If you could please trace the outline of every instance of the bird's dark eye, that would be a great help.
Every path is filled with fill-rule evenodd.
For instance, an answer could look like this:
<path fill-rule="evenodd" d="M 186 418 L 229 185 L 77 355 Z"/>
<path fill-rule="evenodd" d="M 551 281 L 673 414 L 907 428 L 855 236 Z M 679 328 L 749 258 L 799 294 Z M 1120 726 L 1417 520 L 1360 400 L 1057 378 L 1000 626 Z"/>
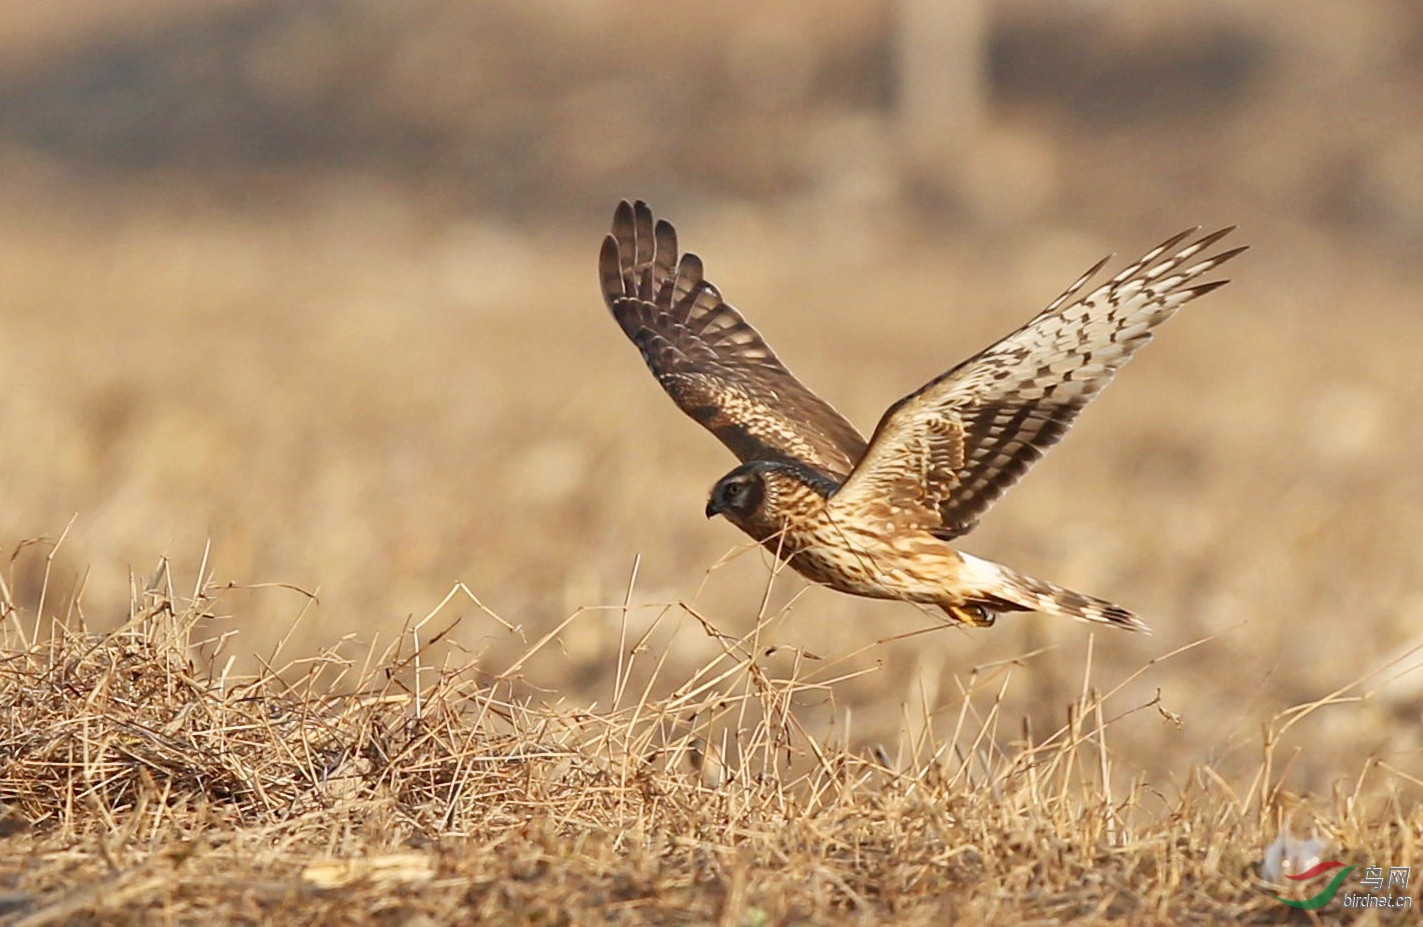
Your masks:
<path fill-rule="evenodd" d="M 743 484 L 737 483 L 730 483 L 725 488 L 725 493 L 728 498 L 733 498 L 739 496 L 744 487 Z"/>

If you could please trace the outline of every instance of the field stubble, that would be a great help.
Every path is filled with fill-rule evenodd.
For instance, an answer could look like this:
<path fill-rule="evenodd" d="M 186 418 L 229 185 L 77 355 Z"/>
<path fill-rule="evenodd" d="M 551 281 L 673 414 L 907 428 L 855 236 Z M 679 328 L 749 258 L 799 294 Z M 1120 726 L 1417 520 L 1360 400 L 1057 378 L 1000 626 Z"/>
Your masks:
<path fill-rule="evenodd" d="M 59 210 L 0 238 L 8 326 L 0 346 L 0 536 L 11 539 L 6 584 L 9 803 L 42 866 L 12 876 L 14 922 L 44 923 L 110 905 L 106 918 L 168 911 L 178 922 L 208 904 L 359 914 L 624 910 L 633 918 L 741 923 L 877 911 L 914 919 L 1074 917 L 1234 920 L 1268 917 L 1250 867 L 1290 813 L 1341 851 L 1389 865 L 1416 858 L 1420 685 L 1407 660 L 1417 639 L 1421 501 L 1410 453 L 1422 402 L 1404 344 L 1420 343 L 1417 279 L 1299 230 L 1274 229 L 1221 293 L 1182 314 L 965 546 L 1132 606 L 1157 632 L 1143 639 L 1012 615 L 987 634 L 945 629 L 910 607 L 845 599 L 782 576 L 766 591 L 765 559 L 753 552 L 708 571 L 730 539 L 699 516 L 704 491 L 731 460 L 666 402 L 598 304 L 592 267 L 598 236 L 424 220 L 371 189 L 278 221 L 147 209 L 102 228 Z M 831 225 L 726 208 L 688 221 L 716 279 L 805 379 L 866 427 L 887 403 L 1017 323 L 1111 246 L 1047 230 L 994 243 L 912 239 L 878 227 L 841 240 Z M 161 553 L 196 595 L 131 580 Z M 419 623 L 457 579 L 484 604 L 458 593 Z M 787 284 L 784 266 L 824 266 Z"/>
<path fill-rule="evenodd" d="M 1285 827 L 1319 837 L 1353 859 L 1414 860 L 1423 825 L 1385 763 L 1365 762 L 1328 797 L 1305 802 L 1285 789 L 1280 737 L 1314 713 L 1359 697 L 1361 684 L 1282 713 L 1265 725 L 1255 776 L 1239 791 L 1208 765 L 1187 771 L 1178 789 L 1162 790 L 1114 760 L 1113 731 L 1129 715 L 1147 713 L 1180 724 L 1159 702 L 1123 703 L 1124 680 L 1103 692 L 1089 667 L 1061 725 L 1038 732 L 1004 711 L 1004 697 L 1024 671 L 1015 661 L 966 673 L 957 691 L 922 707 L 922 728 L 896 752 L 852 746 L 847 731 L 812 732 L 797 706 L 827 700 L 852 670 L 801 652 L 779 673 L 757 631 L 731 634 L 686 608 L 718 654 L 685 677 L 660 678 L 667 657 L 632 632 L 627 609 L 619 610 L 619 659 L 606 702 L 580 706 L 528 683 L 523 671 L 568 625 L 533 640 L 458 586 L 440 607 L 357 660 L 330 652 L 282 663 L 280 644 L 252 677 L 232 673 L 232 638 L 214 621 L 220 590 L 178 591 L 166 563 L 134 591 L 130 620 L 107 634 L 33 620 L 4 593 L 6 659 L 1 669 L 5 859 L 0 915 L 11 926 L 93 919 L 112 924 L 272 921 L 287 923 L 821 923 L 891 916 L 895 923 L 1089 921 L 1096 923 L 1275 923 L 1280 913 L 1259 873 L 1260 849 Z M 472 607 L 479 623 L 518 641 L 523 653 L 499 671 L 458 660 L 431 666 L 426 646 L 448 631 L 454 604 Z M 631 685 L 636 661 L 655 663 L 652 682 L 676 683 L 665 697 Z"/>

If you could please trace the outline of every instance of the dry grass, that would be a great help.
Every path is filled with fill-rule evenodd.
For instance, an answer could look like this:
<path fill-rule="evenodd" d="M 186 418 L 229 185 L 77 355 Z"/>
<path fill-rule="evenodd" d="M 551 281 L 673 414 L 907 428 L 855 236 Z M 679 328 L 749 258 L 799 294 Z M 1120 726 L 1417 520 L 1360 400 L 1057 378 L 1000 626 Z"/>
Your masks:
<path fill-rule="evenodd" d="M 694 616 L 719 654 L 690 675 L 632 688 L 632 664 L 664 659 L 630 634 L 625 611 L 613 694 L 605 705 L 575 706 L 533 685 L 520 669 L 581 617 L 525 645 L 522 658 L 502 669 L 428 665 L 423 645 L 440 637 L 461 602 L 500 635 L 524 636 L 460 588 L 388 646 L 356 661 L 331 653 L 276 665 L 277 654 L 253 677 L 231 673 L 232 635 L 218 632 L 219 590 L 177 591 L 165 564 L 134 596 L 129 621 L 105 635 L 45 620 L 3 598 L 6 657 L 0 668 L 0 786 L 5 816 L 0 922 L 14 927 L 64 923 L 558 924 L 631 923 L 741 925 L 886 921 L 897 923 L 1279 923 L 1282 907 L 1263 893 L 1256 863 L 1285 820 L 1326 838 L 1332 854 L 1365 861 L 1417 861 L 1423 814 L 1400 798 L 1385 766 L 1367 761 L 1327 799 L 1303 803 L 1283 789 L 1278 737 L 1309 712 L 1359 696 L 1362 685 L 1284 713 L 1265 727 L 1259 770 L 1239 791 L 1204 765 L 1167 790 L 1117 768 L 1111 734 L 1127 715 L 1149 713 L 1161 724 L 1180 723 L 1157 702 L 1123 702 L 1124 680 L 1095 680 L 1090 662 L 1061 727 L 1035 732 L 1001 710 L 1021 662 L 972 669 L 900 754 L 847 747 L 844 732 L 808 730 L 797 708 L 830 698 L 842 667 L 802 653 L 781 673 L 755 636 L 736 636 Z"/>
<path fill-rule="evenodd" d="M 740 634 L 754 621 L 766 565 L 754 554 L 701 578 L 739 534 L 699 515 L 707 489 L 733 459 L 670 405 L 601 307 L 590 267 L 606 217 L 548 234 L 436 225 L 422 232 L 364 215 L 358 233 L 342 209 L 280 212 L 262 223 L 212 211 L 137 211 L 113 229 L 58 217 L 0 222 L 0 267 L 10 308 L 0 344 L 0 538 L 57 537 L 78 514 L 52 561 L 38 547 L 21 550 L 10 567 L 15 601 L 34 609 L 48 567 L 52 601 L 103 631 L 127 613 L 127 572 L 166 554 L 183 575 L 196 575 L 210 540 L 216 579 L 243 586 L 229 595 L 239 672 L 286 635 L 290 657 L 314 655 L 346 637 L 388 637 L 460 580 L 537 638 L 580 607 L 621 604 L 632 558 L 644 554 L 629 621 L 641 635 L 666 604 L 685 601 Z M 1133 683 L 1132 699 L 1162 698 L 1187 724 L 1178 732 L 1131 720 L 1115 741 L 1130 766 L 1164 779 L 1206 761 L 1236 782 L 1256 767 L 1259 724 L 1282 709 L 1320 697 L 1417 643 L 1423 504 L 1412 449 L 1423 402 L 1405 345 L 1423 339 L 1423 319 L 1408 310 L 1423 285 L 1348 243 L 1304 240 L 1318 280 L 1297 281 L 1293 246 L 1257 235 L 1232 284 L 1177 319 L 966 542 L 967 550 L 1121 602 L 1147 617 L 1155 636 L 1102 639 L 1096 664 L 1122 679 L 1151 659 L 1201 637 L 1212 640 Z M 867 429 L 884 405 L 1024 317 L 1111 244 L 1066 241 L 1051 229 L 985 246 L 883 227 L 872 250 L 785 287 L 761 250 L 812 263 L 842 222 L 798 224 L 770 209 L 673 217 L 795 370 Z M 933 624 L 910 607 L 842 597 L 787 576 L 773 589 L 766 644 L 852 657 L 851 669 L 885 668 L 835 687 L 860 742 L 898 743 L 904 704 L 935 700 L 970 668 L 1044 650 L 1005 704 L 1043 730 L 1081 685 L 1082 628 L 1021 615 L 982 635 L 950 630 L 864 649 L 871 642 Z M 1374 702 L 1317 713 L 1291 736 L 1331 744 L 1294 764 L 1292 789 L 1323 794 L 1364 755 L 1393 755 L 1417 776 L 1419 688 L 1403 686 Z M 569 627 L 558 662 L 534 665 L 542 684 L 579 704 L 606 700 L 619 629 L 606 607 Z M 694 620 L 674 613 L 653 632 L 671 678 L 689 676 L 716 652 Z M 497 664 L 518 658 L 519 642 L 466 624 L 444 640 Z M 290 632 L 291 603 L 266 582 L 289 582 L 319 592 L 320 603 Z M 865 311 L 853 284 L 870 279 L 888 311 Z M 526 272 L 508 273 L 497 240 Z"/>

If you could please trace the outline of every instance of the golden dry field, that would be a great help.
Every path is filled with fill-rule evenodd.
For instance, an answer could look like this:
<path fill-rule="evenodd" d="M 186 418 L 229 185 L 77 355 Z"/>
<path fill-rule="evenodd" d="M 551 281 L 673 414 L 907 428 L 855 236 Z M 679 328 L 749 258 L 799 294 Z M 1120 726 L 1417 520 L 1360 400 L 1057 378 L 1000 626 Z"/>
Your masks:
<path fill-rule="evenodd" d="M 13 24 L 0 38 L 0 699 L 0 924 L 635 924 L 1398 923 L 1399 911 L 1327 909 L 1296 915 L 1267 894 L 1309 895 L 1265 881 L 1260 865 L 1281 833 L 1322 840 L 1322 857 L 1362 867 L 1410 867 L 1416 918 L 1423 839 L 1423 385 L 1423 7 L 1387 2 L 962 3 L 945 23 L 932 3 L 729 1 L 648 9 L 635 3 L 75 2 L 59 10 L 5 2 Z M 886 405 L 1022 323 L 1107 252 L 1115 269 L 1182 227 L 1240 225 L 1230 285 L 1186 308 L 962 545 L 969 551 L 1128 605 L 1154 628 L 1149 637 L 1017 614 L 984 631 L 944 626 L 935 613 L 811 588 L 702 510 L 708 488 L 736 461 L 664 396 L 601 303 L 596 257 L 615 203 L 644 197 L 796 373 L 868 433 Z"/>

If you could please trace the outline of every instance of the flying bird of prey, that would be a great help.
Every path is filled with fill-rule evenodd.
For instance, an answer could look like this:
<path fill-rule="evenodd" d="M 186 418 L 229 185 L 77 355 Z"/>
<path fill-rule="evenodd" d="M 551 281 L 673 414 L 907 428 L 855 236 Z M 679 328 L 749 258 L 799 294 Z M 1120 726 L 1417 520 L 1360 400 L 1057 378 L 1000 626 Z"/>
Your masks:
<path fill-rule="evenodd" d="M 1172 237 L 1085 295 L 1084 289 L 1109 258 L 1097 263 L 1027 324 L 888 407 L 868 443 L 851 423 L 794 377 L 756 332 L 704 276 L 702 261 L 693 253 L 679 254 L 674 226 L 653 216 L 645 202 L 619 204 L 600 254 L 601 285 L 610 311 L 661 385 L 683 411 L 706 427 L 743 462 L 714 485 L 704 513 L 710 518 L 719 513 L 810 580 L 849 594 L 938 605 L 953 621 L 985 627 L 1006 611 L 1036 611 L 1142 631 L 1146 626 L 1125 608 L 959 551 L 950 542 L 971 530 L 989 507 L 1064 433 L 1082 409 L 1181 306 L 1228 281 L 1196 282 L 1245 248 L 1204 256 L 1232 227 L 1190 241 L 1195 228 Z"/>

